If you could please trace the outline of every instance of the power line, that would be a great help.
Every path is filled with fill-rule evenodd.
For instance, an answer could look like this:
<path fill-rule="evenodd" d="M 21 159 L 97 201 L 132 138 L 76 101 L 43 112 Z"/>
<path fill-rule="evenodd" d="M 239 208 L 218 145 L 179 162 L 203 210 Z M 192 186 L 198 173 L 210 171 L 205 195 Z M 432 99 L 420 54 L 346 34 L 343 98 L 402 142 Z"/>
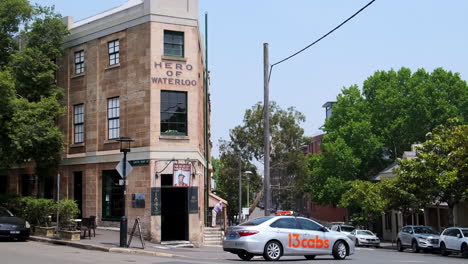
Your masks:
<path fill-rule="evenodd" d="M 347 19 L 340 24 L 324 35 L 318 39 L 302 49 L 295 53 L 289 56 L 282 60 L 271 65 L 270 68 L 269 76 L 268 80 L 270 80 L 273 67 L 286 61 L 294 57 L 303 52 L 309 48 L 322 40 L 328 36 L 341 27 L 352 19 L 356 16 L 361 12 L 374 3 L 377 0 L 372 0 L 367 4 Z"/>

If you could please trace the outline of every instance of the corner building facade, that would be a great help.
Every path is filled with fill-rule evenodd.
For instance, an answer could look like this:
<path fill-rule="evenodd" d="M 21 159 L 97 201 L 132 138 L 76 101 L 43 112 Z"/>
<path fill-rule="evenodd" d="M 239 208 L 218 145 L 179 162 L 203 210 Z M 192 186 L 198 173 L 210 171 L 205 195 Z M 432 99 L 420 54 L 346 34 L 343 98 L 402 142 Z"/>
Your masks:
<path fill-rule="evenodd" d="M 59 60 L 58 85 L 65 89 L 64 104 L 68 110 L 59 123 L 66 139 L 66 148 L 60 168 L 61 182 L 61 197 L 77 200 L 81 208 L 83 217 L 97 216 L 99 226 L 118 226 L 125 205 L 130 231 L 136 218 L 140 218 L 144 236 L 155 242 L 174 240 L 187 240 L 199 247 L 203 242 L 204 212 L 206 166 L 205 153 L 205 129 L 209 129 L 209 122 L 205 122 L 204 103 L 209 99 L 205 97 L 203 43 L 199 29 L 197 0 L 130 0 L 121 6 L 84 20 L 75 22 L 69 17 L 63 18 L 71 33 L 64 43 L 65 55 Z M 126 201 L 123 200 L 123 182 L 116 168 L 123 156 L 119 149 L 128 145 L 116 141 L 120 136 L 133 138 L 127 158 L 133 169 L 128 176 Z M 180 179 L 186 183 L 180 186 L 176 182 Z"/>

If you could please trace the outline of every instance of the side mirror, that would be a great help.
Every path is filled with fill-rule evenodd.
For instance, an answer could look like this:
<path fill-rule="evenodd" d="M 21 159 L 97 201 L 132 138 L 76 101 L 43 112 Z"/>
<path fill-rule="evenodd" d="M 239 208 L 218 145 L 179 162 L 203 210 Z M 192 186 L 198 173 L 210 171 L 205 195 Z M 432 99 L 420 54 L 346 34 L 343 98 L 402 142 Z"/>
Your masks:
<path fill-rule="evenodd" d="M 411 234 L 415 233 L 411 230 L 408 232 Z"/>
<path fill-rule="evenodd" d="M 461 234 L 457 234 L 457 238 L 461 238 L 462 237 Z"/>
<path fill-rule="evenodd" d="M 325 227 L 321 227 L 320 231 L 324 232 L 328 232 L 328 229 Z"/>

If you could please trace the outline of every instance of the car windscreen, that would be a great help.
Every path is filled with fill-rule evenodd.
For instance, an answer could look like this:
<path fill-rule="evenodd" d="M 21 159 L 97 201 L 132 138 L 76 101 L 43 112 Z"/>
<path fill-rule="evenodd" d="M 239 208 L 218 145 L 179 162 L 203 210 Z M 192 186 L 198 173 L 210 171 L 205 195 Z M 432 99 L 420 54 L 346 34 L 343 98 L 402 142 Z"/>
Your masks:
<path fill-rule="evenodd" d="M 438 232 L 437 232 L 433 229 L 429 227 L 415 227 L 413 228 L 415 233 L 418 234 L 438 234 Z"/>
<path fill-rule="evenodd" d="M 357 231 L 357 235 L 365 235 L 374 236 L 374 234 L 372 232 L 368 231 Z"/>
<path fill-rule="evenodd" d="M 5 208 L 0 207 L 0 217 L 12 217 L 13 215 L 12 213 Z"/>
<path fill-rule="evenodd" d="M 238 226 L 254 226 L 259 225 L 273 218 L 273 217 L 268 216 L 270 217 L 263 217 L 254 219 L 241 224 Z"/>
<path fill-rule="evenodd" d="M 466 238 L 468 238 L 468 229 L 462 229 L 463 236 Z"/>
<path fill-rule="evenodd" d="M 351 226 L 341 226 L 341 231 L 348 232 L 352 232 L 355 228 Z"/>

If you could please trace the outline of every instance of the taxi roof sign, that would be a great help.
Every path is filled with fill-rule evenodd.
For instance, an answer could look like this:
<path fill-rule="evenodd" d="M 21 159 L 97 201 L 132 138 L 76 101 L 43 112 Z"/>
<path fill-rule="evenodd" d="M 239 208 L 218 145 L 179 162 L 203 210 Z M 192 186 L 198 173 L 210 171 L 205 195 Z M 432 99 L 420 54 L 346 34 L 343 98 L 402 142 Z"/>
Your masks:
<path fill-rule="evenodd" d="M 288 215 L 292 215 L 295 213 L 292 211 L 278 211 L 280 212 L 276 212 L 276 216 L 283 216 Z"/>

